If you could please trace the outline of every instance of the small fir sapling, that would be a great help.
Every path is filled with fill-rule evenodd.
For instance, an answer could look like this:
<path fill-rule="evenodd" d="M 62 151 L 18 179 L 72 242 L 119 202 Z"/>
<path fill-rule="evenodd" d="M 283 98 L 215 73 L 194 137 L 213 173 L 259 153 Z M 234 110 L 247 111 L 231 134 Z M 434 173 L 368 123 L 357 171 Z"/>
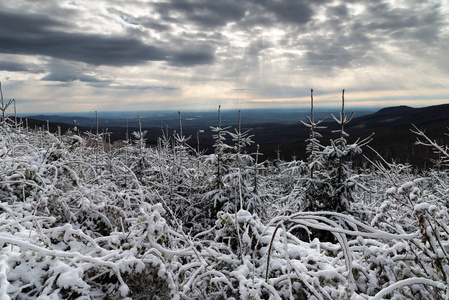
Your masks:
<path fill-rule="evenodd" d="M 225 162 L 227 159 L 226 155 L 228 150 L 232 147 L 223 142 L 226 140 L 226 135 L 227 131 L 226 131 L 229 127 L 222 128 L 221 121 L 221 105 L 219 105 L 218 110 L 218 127 L 210 127 L 211 131 L 217 133 L 212 136 L 215 141 L 213 147 L 215 148 L 214 153 L 216 168 L 216 176 L 215 174 L 216 187 L 217 191 L 223 187 L 223 178 L 227 172 Z"/>
<path fill-rule="evenodd" d="M 348 118 L 345 114 L 344 89 L 342 92 L 342 106 L 339 118 L 331 115 L 333 119 L 340 128 L 332 132 L 340 134 L 338 138 L 334 140 L 330 140 L 331 145 L 327 146 L 317 153 L 323 158 L 323 169 L 317 175 L 317 180 L 312 181 L 312 189 L 309 189 L 308 194 L 311 198 L 308 202 L 314 210 L 325 210 L 341 212 L 347 210 L 350 201 L 352 201 L 352 192 L 357 184 L 355 178 L 351 176 L 351 169 L 347 162 L 355 154 L 360 154 L 363 146 L 367 145 L 372 140 L 372 134 L 363 140 L 357 139 L 353 144 L 348 144 L 347 139 L 348 135 L 345 131 L 345 126 L 351 121 L 354 116 L 353 111 Z"/>
<path fill-rule="evenodd" d="M 190 159 L 189 158 L 190 154 L 195 150 L 188 144 L 188 142 L 191 138 L 191 136 L 185 137 L 183 134 L 182 122 L 181 113 L 182 112 L 178 111 L 179 121 L 179 133 L 174 132 L 174 144 L 175 156 L 178 160 L 178 166 L 180 170 L 184 162 L 185 162 Z"/>
<path fill-rule="evenodd" d="M 237 178 L 237 184 L 231 182 L 230 184 L 238 187 L 238 192 L 239 196 L 235 199 L 240 199 L 240 203 L 235 204 L 236 209 L 246 207 L 246 209 L 254 209 L 255 205 L 247 202 L 253 200 L 253 197 L 251 197 L 247 180 L 249 176 L 248 172 L 249 168 L 253 161 L 252 157 L 246 153 L 242 153 L 244 149 L 254 143 L 252 140 L 253 135 L 249 135 L 250 129 L 244 132 L 241 131 L 241 112 L 239 109 L 238 120 L 238 129 L 235 129 L 235 133 L 227 132 L 231 137 L 234 144 L 235 153 L 230 153 L 230 160 L 231 164 L 230 173 L 227 177 L 227 181 L 235 181 Z"/>
<path fill-rule="evenodd" d="M 318 152 L 325 148 L 320 143 L 318 138 L 323 137 L 315 130 L 327 128 L 323 126 L 319 126 L 324 120 L 315 121 L 314 114 L 314 108 L 313 89 L 311 89 L 311 114 L 307 118 L 308 122 L 300 121 L 303 125 L 310 129 L 309 138 L 305 141 L 307 142 L 306 151 L 308 154 L 307 163 L 301 160 L 297 161 L 295 156 L 292 161 L 282 164 L 283 169 L 282 173 L 289 175 L 291 183 L 291 190 L 285 198 L 286 206 L 287 209 L 291 214 L 299 210 L 309 210 L 311 205 L 307 202 L 310 200 L 306 191 L 311 188 L 314 189 L 314 173 L 322 168 L 323 164 L 323 156 Z M 288 180 L 283 180 L 284 184 Z"/>
<path fill-rule="evenodd" d="M 146 153 L 146 138 L 147 130 L 142 130 L 142 125 L 140 115 L 138 115 L 138 131 L 133 131 L 132 134 L 135 138 L 134 143 L 137 149 L 138 156 L 137 161 L 135 161 L 133 166 L 131 167 L 134 172 L 140 180 L 143 180 L 144 178 L 145 171 L 148 166 L 148 159 Z"/>
<path fill-rule="evenodd" d="M 252 140 L 253 135 L 249 135 L 250 129 L 243 132 L 241 128 L 241 111 L 239 111 L 238 120 L 238 127 L 234 130 L 235 132 L 226 131 L 230 136 L 235 145 L 228 147 L 225 161 L 227 173 L 223 178 L 224 190 L 229 190 L 230 194 L 229 193 L 230 198 L 234 198 L 234 207 L 227 207 L 228 211 L 238 210 L 243 208 L 255 212 L 259 212 L 264 210 L 262 201 L 258 195 L 254 192 L 255 188 L 251 185 L 255 180 L 251 180 L 254 167 L 254 157 L 246 152 L 246 147 L 251 145 L 254 143 Z M 258 157 L 260 154 L 258 151 L 255 155 Z M 231 191 L 232 187 L 234 190 L 232 195 Z"/>
<path fill-rule="evenodd" d="M 214 219 L 219 211 L 224 209 L 229 211 L 228 209 L 232 210 L 234 204 L 230 198 L 229 189 L 225 185 L 225 177 L 229 171 L 229 150 L 233 148 L 225 143 L 227 131 L 228 127 L 223 128 L 221 122 L 221 104 L 218 108 L 218 126 L 216 127 L 210 126 L 211 131 L 215 133 L 212 137 L 214 141 L 213 147 L 215 152 L 205 157 L 205 163 L 213 167 L 213 173 L 208 180 L 209 189 L 208 187 L 203 196 L 203 200 L 207 205 L 208 214 L 210 219 Z"/>
<path fill-rule="evenodd" d="M 314 169 L 321 169 L 323 165 L 323 156 L 319 155 L 319 151 L 323 150 L 324 146 L 320 143 L 319 139 L 323 136 L 315 130 L 320 129 L 324 129 L 327 127 L 319 125 L 325 120 L 325 118 L 315 122 L 314 115 L 314 110 L 313 89 L 311 89 L 311 116 L 307 118 L 308 122 L 301 121 L 302 124 L 310 129 L 309 139 L 306 140 L 307 144 L 306 151 L 308 154 L 307 160 L 309 164 L 308 166 L 310 170 L 310 178 L 313 179 L 314 177 Z"/>

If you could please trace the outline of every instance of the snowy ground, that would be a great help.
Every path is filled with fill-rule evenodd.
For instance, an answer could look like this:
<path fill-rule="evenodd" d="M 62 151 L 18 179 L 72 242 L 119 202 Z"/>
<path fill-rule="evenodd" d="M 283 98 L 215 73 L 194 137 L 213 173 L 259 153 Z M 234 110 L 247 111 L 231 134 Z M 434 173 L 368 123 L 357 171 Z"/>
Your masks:
<path fill-rule="evenodd" d="M 157 148 L 145 148 L 145 132 L 136 132 L 134 141 L 119 149 L 109 149 L 106 134 L 89 134 L 74 132 L 62 135 L 49 133 L 45 130 L 32 131 L 8 121 L 0 124 L 0 299 L 303 299 L 449 299 L 449 293 L 449 220 L 447 208 L 449 178 L 446 171 L 430 171 L 420 175 L 409 166 L 375 162 L 364 169 L 353 170 L 346 155 L 341 175 L 338 171 L 339 156 L 325 151 L 314 153 L 316 161 L 262 162 L 258 154 L 245 154 L 244 146 L 250 142 L 250 136 L 237 130 L 228 132 L 219 126 L 213 129 L 216 134 L 215 154 L 205 156 L 187 146 L 183 135 L 163 136 Z M 322 210 L 336 199 L 346 206 L 333 211 Z M 352 145 L 336 144 L 342 156 Z"/>

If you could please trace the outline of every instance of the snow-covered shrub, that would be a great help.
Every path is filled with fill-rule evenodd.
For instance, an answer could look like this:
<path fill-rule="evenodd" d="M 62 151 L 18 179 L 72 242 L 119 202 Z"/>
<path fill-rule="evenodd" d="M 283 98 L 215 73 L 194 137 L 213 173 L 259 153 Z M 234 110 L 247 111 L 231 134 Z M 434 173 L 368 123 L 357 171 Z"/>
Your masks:
<path fill-rule="evenodd" d="M 147 146 L 141 128 L 134 144 L 126 143 L 124 148 L 110 149 L 97 139 L 101 134 L 82 134 L 78 131 L 65 135 L 54 135 L 46 130 L 27 130 L 7 119 L 0 126 L 0 299 L 7 299 L 237 299 L 447 299 L 449 295 L 448 268 L 449 236 L 447 204 L 449 186 L 447 170 L 442 169 L 419 174 L 409 166 L 379 162 L 364 170 L 353 170 L 344 160 L 360 148 L 342 141 L 343 134 L 328 147 L 320 147 L 320 168 L 316 164 L 311 175 L 310 161 L 299 160 L 288 163 L 280 161 L 258 163 L 258 155 L 245 153 L 244 147 L 250 143 L 250 134 L 239 129 L 229 133 L 219 125 L 216 129 L 216 152 L 211 155 L 202 155 L 188 146 L 180 125 L 179 134 L 163 136 L 157 148 Z M 343 213 L 325 201 L 343 184 L 348 188 L 339 195 L 354 200 Z M 323 206 L 303 211 L 305 198 L 312 197 L 323 199 Z M 224 135 L 232 137 L 232 146 L 225 144 Z M 317 183 L 333 185 L 328 191 Z"/>
<path fill-rule="evenodd" d="M 382 261 L 373 261 L 375 268 L 382 271 L 379 275 L 379 279 L 384 279 L 382 285 L 391 284 L 392 278 L 408 280 L 415 279 L 422 282 L 427 281 L 429 285 L 422 289 L 407 287 L 402 289 L 403 296 L 424 299 L 445 299 L 442 293 L 434 288 L 441 283 L 447 286 L 448 282 L 449 242 L 449 217 L 445 203 L 447 195 L 447 189 L 443 198 L 428 190 L 438 190 L 439 183 L 432 171 L 425 177 L 415 178 L 409 166 L 383 163 L 377 163 L 378 171 L 384 176 L 385 184 L 385 194 L 382 200 L 375 209 L 376 213 L 370 224 L 388 233 L 403 235 L 408 234 L 414 237 L 401 242 L 399 248 L 396 244 L 393 248 L 401 252 L 390 254 L 390 260 Z"/>

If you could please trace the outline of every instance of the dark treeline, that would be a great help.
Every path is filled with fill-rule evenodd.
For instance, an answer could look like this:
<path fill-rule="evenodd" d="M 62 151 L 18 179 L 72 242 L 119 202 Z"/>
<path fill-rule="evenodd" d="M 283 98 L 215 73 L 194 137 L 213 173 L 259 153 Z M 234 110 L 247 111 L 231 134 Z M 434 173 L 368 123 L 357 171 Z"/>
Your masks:
<path fill-rule="evenodd" d="M 441 144 L 449 144 L 449 138 L 445 133 L 449 125 L 449 104 L 416 109 L 404 106 L 383 109 L 374 114 L 355 118 L 347 125 L 347 130 L 350 135 L 348 141 L 353 142 L 359 137 L 365 137 L 375 132 L 370 146 L 384 158 L 388 161 L 394 161 L 398 163 L 408 163 L 420 169 L 432 167 L 429 159 L 437 159 L 438 155 L 428 148 L 415 145 L 416 135 L 411 132 L 413 125 L 425 129 L 428 136 Z M 245 125 L 245 115 L 242 113 L 242 129 L 246 130 L 251 129 L 254 142 L 260 146 L 260 151 L 263 155 L 263 159 L 273 160 L 280 158 L 286 161 L 307 158 L 306 141 L 310 131 L 301 123 L 293 124 L 265 123 Z M 121 141 L 125 140 L 128 133 L 138 130 L 138 127 L 110 127 L 100 126 L 101 132 L 110 132 L 110 142 L 122 145 Z M 154 146 L 163 133 L 173 134 L 179 127 L 142 127 L 149 132 L 146 136 L 147 143 Z M 199 132 L 200 148 L 208 154 L 213 153 L 213 132 L 209 129 Z M 331 132 L 337 129 L 337 125 L 328 116 L 323 123 L 327 128 L 319 131 L 323 136 L 323 141 L 330 140 L 336 136 Z M 187 143 L 193 147 L 197 146 L 198 128 L 187 126 L 183 128 L 185 135 L 193 137 Z M 64 133 L 74 128 L 73 124 L 49 122 L 50 131 L 56 133 L 59 127 Z M 46 128 L 47 122 L 28 118 L 30 128 Z M 77 126 L 81 132 L 93 132 L 95 126 Z M 365 155 L 372 160 L 378 155 L 371 151 L 365 151 Z M 256 151 L 255 145 L 247 147 L 248 152 Z M 355 158 L 355 163 L 359 164 L 364 162 L 361 158 Z M 236 123 L 230 127 L 236 127 Z"/>

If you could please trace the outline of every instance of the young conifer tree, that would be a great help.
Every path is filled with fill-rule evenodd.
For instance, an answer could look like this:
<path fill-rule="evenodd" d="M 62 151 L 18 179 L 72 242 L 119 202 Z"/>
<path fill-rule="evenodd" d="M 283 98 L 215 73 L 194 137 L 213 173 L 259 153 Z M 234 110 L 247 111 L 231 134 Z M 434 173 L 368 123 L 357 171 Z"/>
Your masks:
<path fill-rule="evenodd" d="M 306 153 L 308 154 L 307 161 L 293 161 L 287 164 L 287 168 L 283 172 L 292 175 L 289 177 L 295 178 L 291 191 L 286 198 L 287 210 L 295 213 L 299 210 L 306 211 L 311 211 L 322 210 L 321 200 L 319 194 L 323 189 L 323 184 L 325 184 L 326 176 L 325 178 L 326 171 L 324 171 L 326 158 L 321 152 L 326 148 L 320 142 L 321 134 L 316 130 L 327 128 L 319 125 L 326 119 L 315 120 L 313 89 L 311 89 L 311 100 L 310 104 L 311 110 L 310 116 L 307 116 L 307 122 L 301 121 L 303 125 L 310 129 L 309 136 L 307 140 Z"/>
<path fill-rule="evenodd" d="M 331 132 L 339 134 L 339 138 L 330 141 L 331 145 L 326 147 L 321 153 L 326 159 L 327 179 L 327 186 L 325 189 L 325 193 L 328 200 L 322 199 L 322 205 L 328 210 L 340 212 L 348 209 L 349 202 L 352 201 L 352 192 L 357 183 L 351 177 L 351 167 L 349 166 L 350 158 L 355 154 L 360 154 L 362 151 L 361 147 L 367 145 L 372 139 L 372 135 L 362 140 L 358 139 L 353 144 L 348 144 L 347 138 L 350 135 L 345 132 L 345 127 L 353 118 L 356 113 L 352 112 L 349 117 L 345 115 L 345 103 L 344 94 L 345 90 L 342 90 L 342 102 L 341 111 L 338 118 L 331 114 L 331 116 L 339 128 Z"/>
<path fill-rule="evenodd" d="M 228 127 L 223 128 L 221 122 L 221 105 L 219 105 L 218 112 L 218 127 L 210 127 L 213 133 L 214 132 L 213 138 L 215 141 L 213 147 L 216 149 L 214 150 L 216 169 L 215 179 L 216 185 L 216 189 L 220 189 L 223 188 L 223 178 L 227 171 L 227 167 L 225 163 L 227 152 L 231 147 L 224 142 L 226 139 L 226 135 Z"/>
<path fill-rule="evenodd" d="M 238 128 L 235 129 L 235 133 L 229 132 L 227 133 L 232 137 L 232 141 L 235 143 L 234 150 L 229 155 L 230 171 L 227 177 L 231 186 L 237 187 L 237 192 L 235 204 L 235 210 L 244 209 L 253 212 L 261 212 L 264 210 L 262 201 L 257 194 L 257 168 L 261 168 L 258 164 L 258 156 L 262 154 L 258 151 L 254 153 L 256 156 L 256 160 L 246 151 L 246 147 L 254 144 L 252 137 L 249 133 L 251 129 L 242 131 L 241 124 L 241 112 L 239 109 Z"/>
<path fill-rule="evenodd" d="M 301 123 L 310 129 L 309 139 L 305 141 L 308 143 L 306 147 L 306 151 L 309 155 L 308 156 L 308 161 L 309 165 L 308 166 L 310 170 L 310 178 L 313 179 L 314 177 L 314 169 L 321 169 L 323 165 L 322 155 L 319 155 L 319 151 L 323 150 L 324 146 L 321 145 L 319 140 L 322 136 L 316 129 L 325 129 L 325 126 L 318 126 L 326 119 L 322 119 L 318 121 L 315 121 L 314 114 L 314 110 L 313 89 L 311 89 L 311 115 L 307 117 L 308 122 L 301 121 Z"/>

